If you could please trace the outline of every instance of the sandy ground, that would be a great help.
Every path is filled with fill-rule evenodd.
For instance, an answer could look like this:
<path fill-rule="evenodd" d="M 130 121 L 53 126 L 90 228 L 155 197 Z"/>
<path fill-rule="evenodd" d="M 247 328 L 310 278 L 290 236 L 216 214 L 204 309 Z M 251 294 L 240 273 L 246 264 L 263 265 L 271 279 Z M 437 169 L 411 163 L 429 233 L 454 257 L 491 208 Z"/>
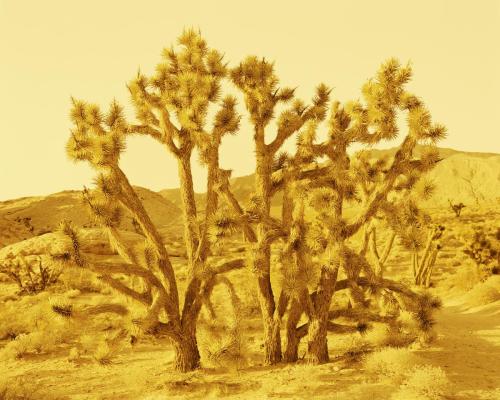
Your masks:
<path fill-rule="evenodd" d="M 330 363 L 321 366 L 295 365 L 262 366 L 261 332 L 258 312 L 244 318 L 245 363 L 217 368 L 206 368 L 187 374 L 172 373 L 173 354 L 170 346 L 144 341 L 133 347 L 127 345 L 118 351 L 109 365 L 101 365 L 88 357 L 71 362 L 68 357 L 71 344 L 48 354 L 27 355 L 20 360 L 0 361 L 0 378 L 8 380 L 19 377 L 18 385 L 25 386 L 28 394 L 24 399 L 176 399 L 232 398 L 239 399 L 342 399 L 355 400 L 390 399 L 400 384 L 365 370 L 362 356 L 344 356 L 338 336 L 329 336 Z M 444 306 L 436 315 L 436 340 L 428 347 L 417 347 L 411 350 L 427 364 L 444 369 L 451 382 L 451 388 L 443 399 L 458 400 L 487 400 L 500 399 L 500 375 L 498 368 L 500 357 L 500 301 L 477 307 L 470 307 L 462 294 L 449 292 L 445 285 L 441 286 L 465 259 L 461 251 L 460 236 L 465 226 L 500 220 L 498 210 L 464 215 L 461 220 L 452 219 L 447 213 L 442 219 L 446 222 L 448 239 L 438 261 L 435 279 L 438 284 L 436 291 L 444 298 Z M 408 271 L 408 259 L 400 252 L 395 252 L 388 264 L 390 275 L 404 278 Z M 103 294 L 78 296 L 78 301 L 95 304 Z M 15 287 L 0 282 L 0 296 L 4 298 Z M 242 298 L 250 298 L 252 292 L 248 290 L 239 293 Z M 250 277 L 239 276 L 238 280 Z"/>
<path fill-rule="evenodd" d="M 464 304 L 460 304 L 455 300 L 449 300 L 442 310 L 438 312 L 436 328 L 438 335 L 438 339 L 432 347 L 418 354 L 432 365 L 443 367 L 452 383 L 454 394 L 453 399 L 500 399 L 500 373 L 498 369 L 500 357 L 500 301 L 484 306 L 469 308 Z"/>
<path fill-rule="evenodd" d="M 304 365 L 287 365 L 272 367 L 264 367 L 256 365 L 239 370 L 203 369 L 186 375 L 171 372 L 173 354 L 168 347 L 162 350 L 159 346 L 142 344 L 137 348 L 123 350 L 110 365 L 103 366 L 90 362 L 75 363 L 68 361 L 65 355 L 36 356 L 20 361 L 6 363 L 2 369 L 5 377 L 20 376 L 57 398 L 84 399 L 160 399 L 179 398 L 194 399 L 222 397 L 248 399 L 275 398 L 356 399 L 389 398 L 394 389 L 392 383 L 364 373 L 362 363 L 341 357 L 335 358 L 334 340 L 330 340 L 330 351 L 333 355 L 331 363 L 315 367 Z M 443 367 L 452 383 L 453 389 L 449 399 L 500 399 L 500 376 L 498 372 L 498 361 L 500 357 L 500 302 L 470 309 L 454 300 L 448 300 L 443 308 L 437 315 L 437 340 L 431 347 L 415 351 L 419 356 L 431 365 Z"/>

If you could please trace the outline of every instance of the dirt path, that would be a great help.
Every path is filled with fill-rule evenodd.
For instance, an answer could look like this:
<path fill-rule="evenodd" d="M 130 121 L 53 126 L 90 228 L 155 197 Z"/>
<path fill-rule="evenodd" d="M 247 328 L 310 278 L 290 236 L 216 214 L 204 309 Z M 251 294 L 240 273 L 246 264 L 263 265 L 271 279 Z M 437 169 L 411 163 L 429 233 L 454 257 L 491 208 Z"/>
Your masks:
<path fill-rule="evenodd" d="M 454 395 L 450 399 L 460 400 L 464 399 L 499 400 L 500 394 L 500 300 L 487 306 L 468 309 L 459 304 L 450 302 L 438 313 L 436 328 L 438 335 L 437 343 L 430 349 L 422 350 L 419 355 L 433 365 L 442 367 L 446 372 L 452 383 Z"/>

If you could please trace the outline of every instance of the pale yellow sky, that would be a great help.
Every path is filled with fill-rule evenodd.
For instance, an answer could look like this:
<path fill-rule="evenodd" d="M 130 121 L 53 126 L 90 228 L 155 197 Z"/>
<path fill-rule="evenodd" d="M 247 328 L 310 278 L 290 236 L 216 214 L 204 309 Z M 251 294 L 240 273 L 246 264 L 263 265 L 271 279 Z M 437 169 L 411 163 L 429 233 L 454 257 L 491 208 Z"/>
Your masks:
<path fill-rule="evenodd" d="M 85 165 L 68 162 L 64 150 L 70 125 L 68 117 L 71 96 L 106 105 L 115 97 L 123 103 L 129 103 L 125 83 L 140 69 L 150 72 L 159 60 L 162 48 L 172 44 L 185 26 L 199 28 L 211 47 L 219 49 L 233 65 L 252 53 L 276 61 L 276 69 L 284 85 L 299 87 L 298 94 L 306 100 L 310 98 L 316 85 L 322 81 L 334 87 L 333 95 L 340 100 L 358 98 L 362 83 L 373 74 L 382 61 L 393 56 L 405 62 L 411 59 L 415 75 L 411 87 L 428 105 L 435 119 L 445 124 L 449 130 L 449 137 L 440 145 L 462 150 L 500 152 L 498 118 L 500 114 L 500 0 L 464 1 L 460 0 L 306 1 L 233 0 L 215 1 L 36 0 L 0 0 L 0 200 L 29 195 L 46 194 L 66 189 L 77 189 L 90 184 L 92 175 Z M 156 190 L 177 186 L 176 162 L 158 145 L 147 138 L 133 138 L 121 163 L 133 183 Z M 232 168 L 236 176 L 251 173 L 253 168 L 251 132 L 246 122 L 238 136 L 227 139 L 222 150 L 223 167 Z M 195 166 L 196 190 L 203 190 L 203 170 Z"/>

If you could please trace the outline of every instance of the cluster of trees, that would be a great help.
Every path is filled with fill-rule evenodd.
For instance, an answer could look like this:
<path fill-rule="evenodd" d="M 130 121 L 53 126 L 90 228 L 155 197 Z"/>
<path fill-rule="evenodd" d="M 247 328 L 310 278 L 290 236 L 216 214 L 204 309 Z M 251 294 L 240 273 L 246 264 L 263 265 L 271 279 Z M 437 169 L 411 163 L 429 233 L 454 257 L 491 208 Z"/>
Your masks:
<path fill-rule="evenodd" d="M 72 160 L 88 162 L 96 172 L 95 188 L 84 192 L 85 201 L 122 259 L 121 263 L 96 263 L 82 255 L 76 228 L 66 223 L 63 231 L 72 239 L 71 263 L 95 272 L 103 282 L 145 307 L 144 318 L 136 322 L 144 332 L 171 341 L 176 351 L 175 368 L 181 371 L 193 370 L 201 364 L 195 331 L 201 307 L 209 305 L 211 292 L 229 270 L 248 267 L 253 275 L 262 317 L 265 364 L 297 361 L 299 342 L 307 341 L 306 361 L 314 364 L 328 361 L 327 333 L 360 329 L 372 320 L 393 323 L 401 310 L 411 311 L 424 330 L 431 325 L 431 310 L 435 302 L 401 283 L 386 278 L 384 265 L 397 235 L 411 248 L 417 250 L 421 247 L 422 227 L 418 202 L 432 193 L 433 186 L 420 178 L 440 160 L 433 144 L 445 136 L 445 127 L 432 122 L 431 115 L 421 100 L 405 88 L 412 75 L 411 66 L 401 66 L 394 58 L 384 63 L 373 78 L 362 86 L 362 100 L 343 103 L 331 100 L 331 89 L 324 84 L 318 86 L 313 98 L 307 103 L 296 98 L 294 89 L 280 86 L 272 63 L 252 55 L 233 68 L 226 64 L 221 53 L 209 47 L 199 33 L 187 29 L 178 40 L 179 47 L 165 50 L 154 74 L 147 76 L 139 73 L 128 85 L 136 114 L 134 123 L 127 120 L 121 106 L 114 100 L 105 113 L 96 105 L 74 99 L 71 114 L 73 126 L 66 150 Z M 184 294 L 179 293 L 174 269 L 162 238 L 119 164 L 128 135 L 147 135 L 153 138 L 177 159 L 184 219 L 188 280 Z M 255 161 L 255 193 L 247 204 L 240 204 L 231 189 L 230 172 L 219 165 L 219 150 L 225 136 L 238 133 L 242 116 L 238 113 L 236 97 L 222 93 L 224 86 L 240 91 L 253 131 Z M 213 254 L 214 244 L 240 230 L 249 244 L 246 256 L 217 262 Z M 200 214 L 195 201 L 192 173 L 192 156 L 195 149 L 207 171 L 205 210 Z M 401 113 L 406 115 L 405 133 L 394 157 L 373 159 L 368 148 L 382 141 L 396 139 L 400 134 L 397 122 Z M 126 245 L 117 228 L 124 212 L 133 217 L 144 236 L 144 243 L 133 248 Z M 379 252 L 376 234 L 376 227 L 384 224 L 393 230 L 383 250 Z M 340 290 L 348 292 L 349 304 L 343 308 L 331 310 L 333 295 Z M 280 192 L 283 199 L 280 218 L 271 213 L 271 199 Z M 296 136 L 296 147 L 293 155 L 282 151 L 285 140 Z M 279 249 L 279 267 L 272 264 L 271 251 L 273 247 Z M 427 144 L 427 150 L 415 158 L 414 150 L 417 144 Z M 346 207 L 354 203 L 358 211 L 355 216 L 346 217 Z M 380 304 L 390 304 L 392 311 L 381 316 Z M 352 154 L 348 151 L 355 144 L 368 149 Z M 354 321 L 354 326 L 334 322 L 340 317 Z M 282 285 L 273 285 L 272 274 L 280 274 Z M 422 264 L 420 274 L 427 280 L 428 264 Z M 127 282 L 117 278 L 124 275 L 134 278 Z M 362 239 L 358 249 L 353 238 L 358 236 Z M 432 258 L 432 248 L 426 256 Z"/>

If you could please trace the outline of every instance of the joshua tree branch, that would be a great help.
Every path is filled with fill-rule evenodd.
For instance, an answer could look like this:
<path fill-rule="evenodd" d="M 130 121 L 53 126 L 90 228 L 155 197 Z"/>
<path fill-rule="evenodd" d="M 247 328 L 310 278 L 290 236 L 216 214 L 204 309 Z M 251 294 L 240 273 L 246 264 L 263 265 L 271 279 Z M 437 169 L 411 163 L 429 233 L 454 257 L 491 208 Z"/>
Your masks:
<path fill-rule="evenodd" d="M 161 132 L 153 127 L 152 127 L 148 125 L 130 125 L 127 130 L 128 134 L 133 134 L 148 135 L 152 137 L 156 140 L 161 142 L 163 140 L 163 136 Z"/>
<path fill-rule="evenodd" d="M 266 146 L 268 151 L 272 154 L 275 154 L 279 150 L 286 140 L 301 128 L 307 120 L 306 118 L 301 118 L 296 124 L 278 128 L 278 131 L 275 139 L 271 143 Z"/>
<path fill-rule="evenodd" d="M 213 273 L 214 276 L 217 275 L 223 274 L 233 270 L 240 269 L 244 268 L 246 266 L 245 261 L 244 259 L 233 259 L 235 260 L 226 261 L 212 267 L 211 269 Z"/>
<path fill-rule="evenodd" d="M 99 277 L 99 279 L 114 289 L 131 298 L 145 305 L 150 306 L 152 301 L 151 295 L 148 293 L 140 293 L 132 289 L 124 284 L 118 280 L 113 278 L 109 274 L 104 274 Z"/>
<path fill-rule="evenodd" d="M 220 185 L 219 190 L 224 196 L 227 202 L 232 208 L 233 210 L 241 219 L 242 226 L 245 237 L 248 241 L 253 243 L 257 242 L 257 238 L 255 232 L 252 228 L 250 224 L 244 216 L 244 212 L 241 206 L 236 198 L 230 189 L 227 183 Z"/>

